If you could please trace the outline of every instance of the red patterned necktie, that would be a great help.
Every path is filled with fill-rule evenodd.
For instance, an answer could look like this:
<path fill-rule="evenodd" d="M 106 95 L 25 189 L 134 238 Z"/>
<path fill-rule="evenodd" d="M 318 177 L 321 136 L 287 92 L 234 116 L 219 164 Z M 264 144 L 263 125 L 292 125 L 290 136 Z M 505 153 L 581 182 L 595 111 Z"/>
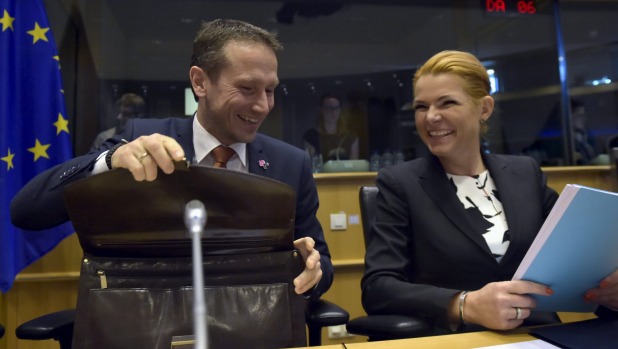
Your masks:
<path fill-rule="evenodd" d="M 212 152 L 215 160 L 214 167 L 225 168 L 227 168 L 227 163 L 230 158 L 235 154 L 235 151 L 231 148 L 226 146 L 220 145 L 213 149 Z"/>

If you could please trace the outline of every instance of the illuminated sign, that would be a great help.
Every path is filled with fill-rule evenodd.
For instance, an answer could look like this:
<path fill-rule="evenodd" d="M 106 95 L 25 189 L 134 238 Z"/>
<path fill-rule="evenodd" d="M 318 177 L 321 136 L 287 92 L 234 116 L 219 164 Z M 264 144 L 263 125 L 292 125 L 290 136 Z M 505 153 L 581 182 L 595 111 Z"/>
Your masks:
<path fill-rule="evenodd" d="M 537 6 L 536 1 L 532 0 L 481 0 L 482 6 L 486 14 L 499 15 L 533 15 L 537 13 Z"/>

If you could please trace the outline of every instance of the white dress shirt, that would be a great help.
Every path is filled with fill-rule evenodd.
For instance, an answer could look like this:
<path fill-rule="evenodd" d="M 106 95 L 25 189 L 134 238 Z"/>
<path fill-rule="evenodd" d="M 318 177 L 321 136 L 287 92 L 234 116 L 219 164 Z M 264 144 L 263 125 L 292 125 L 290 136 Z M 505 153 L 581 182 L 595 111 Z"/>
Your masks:
<path fill-rule="evenodd" d="M 213 149 L 222 144 L 217 139 L 204 129 L 194 115 L 193 124 L 193 140 L 195 159 L 188 159 L 192 163 L 197 163 L 208 166 L 214 166 L 214 158 L 211 152 Z M 236 154 L 231 157 L 226 165 L 228 169 L 244 172 L 248 173 L 246 149 L 246 143 L 235 143 L 228 146 L 235 150 Z M 108 171 L 105 160 L 106 150 L 97 159 L 93 171 L 89 174 L 96 174 Z"/>
<path fill-rule="evenodd" d="M 195 159 L 191 159 L 193 163 L 197 163 L 208 166 L 213 166 L 215 161 L 212 152 L 213 149 L 222 144 L 217 139 L 204 129 L 197 119 L 197 117 L 194 117 L 193 124 L 193 141 L 195 153 Z M 227 162 L 227 168 L 233 170 L 244 172 L 248 172 L 246 156 L 246 143 L 235 143 L 228 146 L 236 152 Z"/>

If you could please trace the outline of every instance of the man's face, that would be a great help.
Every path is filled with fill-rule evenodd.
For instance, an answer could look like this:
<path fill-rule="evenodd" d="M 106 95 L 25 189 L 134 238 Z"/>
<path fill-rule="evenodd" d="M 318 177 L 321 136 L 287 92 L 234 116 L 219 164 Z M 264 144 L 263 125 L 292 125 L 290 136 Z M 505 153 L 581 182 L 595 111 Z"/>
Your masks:
<path fill-rule="evenodd" d="M 119 112 L 116 118 L 116 121 L 115 126 L 117 129 L 117 131 L 123 129 L 128 120 L 139 116 L 137 111 L 136 109 L 133 105 L 121 104 L 119 110 Z"/>
<path fill-rule="evenodd" d="M 137 113 L 133 105 L 120 104 L 119 112 L 116 118 L 121 120 L 124 119 L 129 119 L 137 117 Z"/>
<path fill-rule="evenodd" d="M 224 51 L 227 57 L 229 64 L 222 69 L 216 82 L 206 78 L 204 88 L 206 93 L 205 100 L 205 111 L 198 116 L 200 122 L 204 128 L 226 146 L 235 143 L 248 143 L 253 141 L 260 126 L 274 106 L 274 91 L 279 81 L 277 75 L 277 59 L 273 49 L 263 44 L 232 41 L 225 46 Z"/>

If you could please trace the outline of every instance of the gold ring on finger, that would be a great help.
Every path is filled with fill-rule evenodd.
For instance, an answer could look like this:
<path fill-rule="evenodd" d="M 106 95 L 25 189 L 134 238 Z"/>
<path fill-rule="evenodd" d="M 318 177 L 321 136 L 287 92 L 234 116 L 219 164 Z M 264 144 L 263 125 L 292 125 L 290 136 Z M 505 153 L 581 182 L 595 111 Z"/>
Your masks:
<path fill-rule="evenodd" d="M 150 155 L 148 152 L 143 153 L 141 156 L 138 157 L 138 161 L 141 163 L 144 159 Z"/>

